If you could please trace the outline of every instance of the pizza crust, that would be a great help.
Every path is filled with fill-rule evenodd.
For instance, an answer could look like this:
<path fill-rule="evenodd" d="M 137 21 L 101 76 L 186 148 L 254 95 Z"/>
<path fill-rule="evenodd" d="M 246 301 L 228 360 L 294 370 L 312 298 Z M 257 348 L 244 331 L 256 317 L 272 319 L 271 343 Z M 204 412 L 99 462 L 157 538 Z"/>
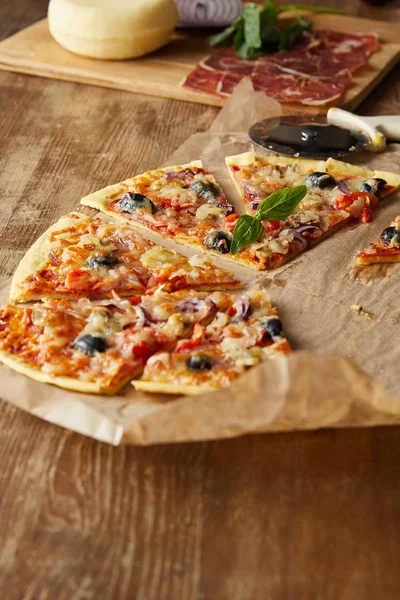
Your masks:
<path fill-rule="evenodd" d="M 259 161 L 266 165 L 290 166 L 294 164 L 299 165 L 301 173 L 306 173 L 317 170 L 324 170 L 326 164 L 324 161 L 280 156 L 267 156 L 257 155 L 253 152 L 247 152 L 237 155 L 228 156 L 225 160 L 228 167 L 237 166 L 249 166 L 253 164 L 257 161 Z"/>
<path fill-rule="evenodd" d="M 48 255 L 51 250 L 52 245 L 48 239 L 50 234 L 55 231 L 74 226 L 79 222 L 90 222 L 91 218 L 81 213 L 73 212 L 62 217 L 41 235 L 26 253 L 19 264 L 15 272 L 11 283 L 10 294 L 10 303 L 29 302 L 35 300 L 40 300 L 42 296 L 27 294 L 21 284 L 32 274 L 39 271 L 48 259 Z M 51 294 L 46 295 L 51 296 Z"/>
<path fill-rule="evenodd" d="M 178 395 L 197 395 L 213 391 L 219 388 L 203 386 L 178 384 L 170 383 L 154 382 L 137 380 L 133 380 L 131 383 L 137 391 Z"/>
<path fill-rule="evenodd" d="M 43 372 L 38 368 L 29 365 L 16 356 L 2 350 L 0 350 L 0 361 L 9 368 L 38 382 L 51 384 L 69 390 L 86 393 L 111 395 L 116 393 L 132 379 L 132 375 L 112 387 L 105 388 L 99 383 L 94 382 L 82 381 L 66 376 L 61 376 L 51 377 Z"/>

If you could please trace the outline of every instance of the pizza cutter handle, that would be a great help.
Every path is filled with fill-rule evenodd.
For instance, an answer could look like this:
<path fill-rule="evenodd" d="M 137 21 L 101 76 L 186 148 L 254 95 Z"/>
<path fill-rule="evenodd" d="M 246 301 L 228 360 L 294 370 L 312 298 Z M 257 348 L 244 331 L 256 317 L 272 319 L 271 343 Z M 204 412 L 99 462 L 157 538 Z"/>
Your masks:
<path fill-rule="evenodd" d="M 329 123 L 355 132 L 362 133 L 367 136 L 369 143 L 366 147 L 367 150 L 376 152 L 380 152 L 384 150 L 386 143 L 385 135 L 375 127 L 376 126 L 368 121 L 372 117 L 362 117 L 339 108 L 333 107 L 328 110 L 327 117 L 328 124 Z"/>
<path fill-rule="evenodd" d="M 400 141 L 400 115 L 387 115 L 389 116 L 363 117 L 361 118 L 376 129 L 382 132 L 386 137 L 388 139 L 395 141 Z"/>

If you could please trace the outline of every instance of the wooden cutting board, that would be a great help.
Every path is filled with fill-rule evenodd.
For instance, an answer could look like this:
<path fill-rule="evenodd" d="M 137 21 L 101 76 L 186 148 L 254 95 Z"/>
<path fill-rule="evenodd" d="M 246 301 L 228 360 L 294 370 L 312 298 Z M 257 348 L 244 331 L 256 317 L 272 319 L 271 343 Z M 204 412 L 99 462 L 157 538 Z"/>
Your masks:
<path fill-rule="evenodd" d="M 210 50 L 205 33 L 177 32 L 167 46 L 148 56 L 140 59 L 123 61 L 104 61 L 82 57 L 66 51 L 54 41 L 49 32 L 46 18 L 0 43 L 0 69 L 40 76 L 177 99 L 218 106 L 222 106 L 224 101 L 210 95 L 197 93 L 183 88 L 179 85 L 185 77 Z M 326 28 L 349 33 L 378 33 L 381 43 L 381 48 L 371 56 L 368 66 L 360 70 L 354 77 L 354 83 L 345 94 L 340 106 L 351 110 L 355 109 L 362 101 L 380 82 L 400 58 L 399 25 L 390 23 L 337 15 L 306 15 L 316 29 Z M 300 112 L 325 112 L 327 109 L 299 107 Z"/>

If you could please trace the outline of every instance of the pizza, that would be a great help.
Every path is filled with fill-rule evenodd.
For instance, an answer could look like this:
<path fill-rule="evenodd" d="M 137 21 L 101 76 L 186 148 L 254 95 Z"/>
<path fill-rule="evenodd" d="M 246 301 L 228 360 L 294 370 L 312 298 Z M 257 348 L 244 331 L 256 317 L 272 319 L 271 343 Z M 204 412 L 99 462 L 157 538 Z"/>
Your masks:
<path fill-rule="evenodd" d="M 108 297 L 112 290 L 120 296 L 128 296 L 143 292 L 151 293 L 160 286 L 166 291 L 190 287 L 194 289 L 235 288 L 241 287 L 241 283 L 234 278 L 232 274 L 216 266 L 205 257 L 195 256 L 189 258 L 148 241 L 126 224 L 113 222 L 99 217 L 94 218 L 75 212 L 62 217 L 37 240 L 22 260 L 13 277 L 10 298 L 12 302 L 26 302 L 40 299 L 44 296 L 56 298 L 77 298 L 84 297 L 92 299 Z"/>
<path fill-rule="evenodd" d="M 356 263 L 362 265 L 367 265 L 375 263 L 389 263 L 400 262 L 400 214 L 394 220 L 389 227 L 386 227 L 382 232 L 378 240 L 366 249 L 358 253 Z"/>
<path fill-rule="evenodd" d="M 252 366 L 257 365 L 262 359 L 288 355 L 292 350 L 282 330 L 282 325 L 275 308 L 272 308 L 265 290 L 253 290 L 236 298 L 226 310 L 218 310 L 208 324 L 195 323 L 192 337 L 178 341 L 173 351 L 162 350 L 154 354 L 147 362 L 142 376 L 137 380 L 132 380 L 132 385 L 138 390 L 163 393 L 198 394 L 229 386 L 232 381 Z"/>
<path fill-rule="evenodd" d="M 253 292 L 238 297 L 231 292 L 217 291 L 211 293 L 189 290 L 167 293 L 160 289 L 153 294 L 122 299 L 114 293 L 114 298 L 95 302 L 83 298 L 77 301 L 43 298 L 43 302 L 28 306 L 10 304 L 0 309 L 0 361 L 17 371 L 39 381 L 53 384 L 68 389 L 91 393 L 114 394 L 134 378 L 140 376 L 152 356 L 158 353 L 181 351 L 184 345 L 190 346 L 200 330 L 207 332 L 209 342 L 220 342 L 226 356 L 230 356 L 231 363 L 225 363 L 228 375 L 213 382 L 213 386 L 226 385 L 227 378 L 233 379 L 232 364 L 236 362 L 236 374 L 267 356 L 289 351 L 288 344 L 281 339 L 281 326 L 265 292 Z M 178 393 L 182 390 L 178 384 L 174 392 Z M 271 336 L 274 331 L 280 340 Z M 242 336 L 242 344 L 236 342 Z M 232 340 L 229 348 L 228 338 Z"/>
<path fill-rule="evenodd" d="M 391 194 L 400 187 L 400 175 L 381 171 L 373 171 L 329 158 L 325 161 L 269 156 L 256 156 L 252 151 L 241 155 L 227 157 L 226 162 L 232 178 L 244 204 L 247 213 L 254 214 L 262 200 L 275 191 L 304 184 L 308 187 L 307 194 L 289 217 L 285 220 L 264 223 L 265 232 L 257 244 L 258 248 L 257 254 L 265 268 L 273 268 L 278 266 L 319 242 L 335 230 L 352 220 L 368 223 L 372 220 L 372 212 L 382 199 Z M 231 217 L 230 221 L 233 228 L 237 217 Z M 238 259 L 243 252 L 251 250 L 251 246 L 238 253 Z"/>
<path fill-rule="evenodd" d="M 390 173 L 372 171 L 330 159 L 325 162 L 281 157 L 258 157 L 251 152 L 226 158 L 228 167 L 247 211 L 251 214 L 255 212 L 260 201 L 274 191 L 304 183 L 310 188 L 307 195 L 293 214 L 283 222 L 264 223 L 265 232 L 258 241 L 247 246 L 233 256 L 230 251 L 232 237 L 239 215 L 235 213 L 214 177 L 205 170 L 200 161 L 184 165 L 150 171 L 99 191 L 82 199 L 82 204 L 102 211 L 136 227 L 148 229 L 184 245 L 199 248 L 205 253 L 213 254 L 257 270 L 273 269 L 300 253 L 352 219 L 359 219 L 367 223 L 372 217 L 372 209 L 379 200 L 393 192 L 400 184 L 400 176 Z"/>

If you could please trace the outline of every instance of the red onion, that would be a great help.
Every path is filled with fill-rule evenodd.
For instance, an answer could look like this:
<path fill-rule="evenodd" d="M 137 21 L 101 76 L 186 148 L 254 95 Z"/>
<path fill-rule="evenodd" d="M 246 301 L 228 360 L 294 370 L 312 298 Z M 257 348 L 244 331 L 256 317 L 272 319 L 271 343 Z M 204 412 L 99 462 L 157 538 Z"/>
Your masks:
<path fill-rule="evenodd" d="M 259 205 L 261 201 L 262 200 L 256 200 L 258 201 L 253 201 L 248 204 L 248 207 L 253 211 L 257 211 Z"/>
<path fill-rule="evenodd" d="M 352 193 L 353 190 L 349 187 L 348 183 L 350 179 L 351 178 L 344 178 L 338 181 L 337 182 L 337 186 L 340 192 L 346 195 Z"/>
<path fill-rule="evenodd" d="M 316 225 L 310 224 L 308 225 L 303 225 L 296 228 L 296 231 L 301 234 L 308 233 L 312 235 L 316 232 L 318 234 L 317 238 L 318 237 L 322 234 L 322 231 L 320 227 Z"/>
<path fill-rule="evenodd" d="M 297 243 L 301 246 L 301 250 L 304 250 L 308 248 L 308 241 L 302 233 L 299 233 L 298 230 L 291 229 L 290 232 L 293 236 L 293 241 Z"/>
<path fill-rule="evenodd" d="M 176 2 L 180 16 L 179 26 L 184 27 L 224 27 L 231 24 L 234 20 L 238 18 L 242 10 L 242 4 L 241 0 L 176 0 Z"/>
<path fill-rule="evenodd" d="M 207 298 L 204 299 L 200 298 L 191 299 L 179 302 L 176 306 L 176 312 L 184 315 L 189 318 L 191 322 L 200 322 L 209 317 L 214 315 L 217 311 L 217 307 L 211 299 Z"/>
<path fill-rule="evenodd" d="M 225 211 L 226 213 L 230 213 L 234 212 L 234 208 L 231 204 L 227 203 L 218 202 L 213 200 L 214 199 L 210 199 L 209 201 L 208 199 L 208 204 L 210 204 Z"/>
<path fill-rule="evenodd" d="M 238 298 L 232 306 L 236 309 L 236 313 L 231 320 L 233 322 L 239 322 L 247 319 L 251 311 L 251 303 L 249 298 Z"/>
<path fill-rule="evenodd" d="M 62 261 L 56 258 L 52 252 L 50 250 L 49 255 L 49 256 L 52 261 L 53 262 L 57 264 L 62 264 Z"/>
<path fill-rule="evenodd" d="M 137 317 L 137 321 L 135 325 L 135 327 L 143 327 L 146 323 L 146 314 L 143 308 L 142 307 L 138 305 L 134 305 L 134 309 L 136 313 Z"/>

